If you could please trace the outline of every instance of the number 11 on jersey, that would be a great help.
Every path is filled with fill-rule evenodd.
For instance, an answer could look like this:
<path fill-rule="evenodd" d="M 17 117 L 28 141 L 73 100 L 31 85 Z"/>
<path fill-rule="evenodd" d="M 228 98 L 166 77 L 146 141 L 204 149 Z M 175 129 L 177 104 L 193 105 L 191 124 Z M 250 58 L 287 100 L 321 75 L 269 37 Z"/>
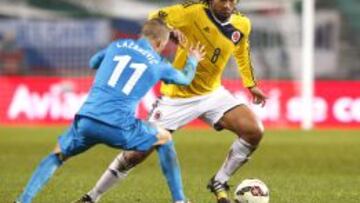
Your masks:
<path fill-rule="evenodd" d="M 128 67 L 134 69 L 134 71 L 122 89 L 122 92 L 127 95 L 129 95 L 131 91 L 134 87 L 144 72 L 147 68 L 146 64 L 140 63 L 130 63 L 131 59 L 132 59 L 131 56 L 127 55 L 116 55 L 113 60 L 117 62 L 117 64 L 107 84 L 112 87 L 115 87 L 121 75 L 126 67 Z"/>

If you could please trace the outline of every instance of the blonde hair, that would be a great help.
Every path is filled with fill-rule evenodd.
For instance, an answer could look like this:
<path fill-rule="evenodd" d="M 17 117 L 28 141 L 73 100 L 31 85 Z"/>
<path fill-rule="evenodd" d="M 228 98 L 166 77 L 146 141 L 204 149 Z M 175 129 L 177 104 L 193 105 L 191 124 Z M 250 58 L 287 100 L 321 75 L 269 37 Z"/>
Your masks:
<path fill-rule="evenodd" d="M 143 26 L 141 31 L 142 35 L 152 40 L 166 41 L 169 38 L 170 30 L 167 26 L 162 20 L 158 19 L 153 19 L 146 21 Z"/>

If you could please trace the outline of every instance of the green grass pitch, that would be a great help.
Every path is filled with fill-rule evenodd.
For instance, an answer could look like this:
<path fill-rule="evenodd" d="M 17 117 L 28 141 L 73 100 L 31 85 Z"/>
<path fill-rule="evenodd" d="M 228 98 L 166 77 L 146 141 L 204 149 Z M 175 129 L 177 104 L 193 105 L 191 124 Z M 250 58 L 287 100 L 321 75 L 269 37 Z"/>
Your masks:
<path fill-rule="evenodd" d="M 243 178 L 256 177 L 264 181 L 270 188 L 270 202 L 278 203 L 360 203 L 360 131 L 314 131 L 306 133 L 294 130 L 284 130 L 282 131 L 268 131 L 259 148 L 252 157 L 252 160 L 237 172 L 230 181 L 230 185 L 236 186 Z M 4 203 L 12 201 L 25 185 L 32 172 L 41 159 L 51 151 L 56 141 L 56 137 L 62 132 L 63 128 L 4 128 L 0 129 L 0 202 Z M 212 196 L 205 188 L 207 181 L 217 170 L 223 161 L 234 136 L 228 132 L 216 132 L 208 129 L 200 130 L 183 129 L 176 133 L 174 137 L 182 169 L 185 190 L 189 198 L 195 203 L 215 203 Z M 34 202 L 43 203 L 68 203 L 76 199 L 89 190 L 119 151 L 99 145 L 87 152 L 71 159 L 59 170 L 37 197 Z M 168 190 L 159 168 L 157 158 L 154 153 L 149 159 L 134 170 L 124 182 L 110 191 L 103 197 L 102 202 L 127 203 L 171 203 Z"/>

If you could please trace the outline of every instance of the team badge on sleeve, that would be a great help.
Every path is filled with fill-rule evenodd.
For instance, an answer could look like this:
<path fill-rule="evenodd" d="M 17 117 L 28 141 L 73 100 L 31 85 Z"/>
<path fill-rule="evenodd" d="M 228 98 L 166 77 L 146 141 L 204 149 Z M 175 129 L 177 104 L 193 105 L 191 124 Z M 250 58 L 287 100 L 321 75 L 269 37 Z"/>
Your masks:
<path fill-rule="evenodd" d="M 234 31 L 231 36 L 231 41 L 232 39 L 233 43 L 237 44 L 241 38 L 241 33 L 238 31 Z"/>

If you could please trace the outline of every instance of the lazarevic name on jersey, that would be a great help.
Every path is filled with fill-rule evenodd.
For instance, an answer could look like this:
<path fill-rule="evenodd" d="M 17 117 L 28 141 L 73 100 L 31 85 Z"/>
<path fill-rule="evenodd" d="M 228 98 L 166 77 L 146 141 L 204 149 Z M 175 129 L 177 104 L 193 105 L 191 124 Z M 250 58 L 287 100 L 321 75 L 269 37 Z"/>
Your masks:
<path fill-rule="evenodd" d="M 85 102 L 78 113 L 78 115 L 84 115 L 102 121 L 111 125 L 121 126 L 125 126 L 130 124 L 134 121 L 135 109 L 142 97 L 160 80 L 168 83 L 187 84 L 191 81 L 182 74 L 173 68 L 171 64 L 163 61 L 159 55 L 153 49 L 147 38 L 142 38 L 138 40 L 131 40 L 129 39 L 116 41 L 112 43 L 105 49 L 97 53 L 90 59 L 90 68 L 98 69 L 93 83 L 88 96 Z M 189 62 L 193 71 L 197 64 L 197 60 L 190 57 Z"/>

